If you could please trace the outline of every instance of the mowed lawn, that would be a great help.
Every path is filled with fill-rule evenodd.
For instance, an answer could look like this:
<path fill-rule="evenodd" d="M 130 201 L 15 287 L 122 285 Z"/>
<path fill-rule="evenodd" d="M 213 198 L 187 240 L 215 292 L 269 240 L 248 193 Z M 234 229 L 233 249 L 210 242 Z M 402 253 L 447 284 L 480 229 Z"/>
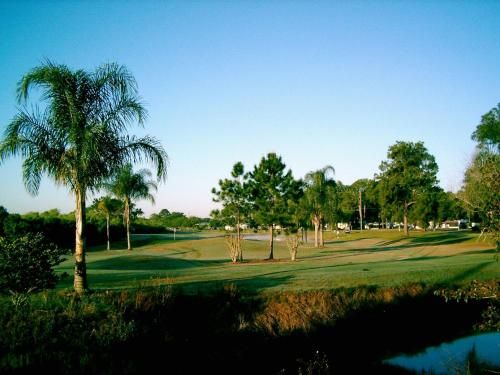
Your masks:
<path fill-rule="evenodd" d="M 275 261 L 265 261 L 269 254 L 268 241 L 244 239 L 243 244 L 245 262 L 236 264 L 230 263 L 223 233 L 218 232 L 196 233 L 177 233 L 175 241 L 172 235 L 133 235 L 134 250 L 127 251 L 124 243 L 114 243 L 114 250 L 91 249 L 86 256 L 90 289 L 114 289 L 166 284 L 180 285 L 187 292 L 199 292 L 230 283 L 252 291 L 302 290 L 359 286 L 363 285 L 394 286 L 411 282 L 422 282 L 434 284 L 460 284 L 474 279 L 483 280 L 500 279 L 500 263 L 495 261 L 495 252 L 491 245 L 479 239 L 478 235 L 468 231 L 414 232 L 407 238 L 397 231 L 372 230 L 348 234 L 342 233 L 338 239 L 332 232 L 326 232 L 325 248 L 317 249 L 313 247 L 313 235 L 309 233 L 308 243 L 299 248 L 297 261 L 291 262 L 284 238 L 278 237 L 275 242 Z M 58 267 L 58 271 L 73 274 L 73 259 L 70 258 Z M 71 287 L 72 277 L 68 277 L 60 283 L 59 288 Z"/>

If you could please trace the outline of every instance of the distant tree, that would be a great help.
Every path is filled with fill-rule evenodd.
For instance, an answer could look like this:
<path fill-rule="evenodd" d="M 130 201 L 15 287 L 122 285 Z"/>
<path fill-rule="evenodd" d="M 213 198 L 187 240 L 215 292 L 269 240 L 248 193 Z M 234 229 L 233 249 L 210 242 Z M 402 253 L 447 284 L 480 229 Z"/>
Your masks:
<path fill-rule="evenodd" d="M 108 252 L 110 249 L 110 221 L 111 217 L 119 212 L 122 208 L 122 203 L 120 200 L 113 198 L 109 196 L 104 196 L 96 201 L 96 207 L 99 212 L 106 218 L 106 228 L 107 248 Z"/>
<path fill-rule="evenodd" d="M 440 187 L 436 186 L 424 192 L 418 196 L 412 210 L 410 217 L 416 222 L 425 230 L 429 227 L 431 221 L 436 225 L 439 220 L 439 207 L 442 201 L 442 194 L 444 193 Z"/>
<path fill-rule="evenodd" d="M 383 204 L 394 207 L 401 207 L 403 218 L 405 235 L 409 236 L 408 225 L 408 216 L 410 207 L 415 204 L 418 197 L 423 193 L 431 191 L 437 184 L 437 177 L 438 167 L 434 157 L 427 151 L 422 142 L 413 143 L 411 142 L 398 142 L 388 148 L 388 160 L 382 162 L 379 168 L 381 172 L 377 177 L 380 182 L 380 191 Z"/>
<path fill-rule="evenodd" d="M 214 196 L 213 201 L 223 204 L 220 213 L 223 217 L 230 217 L 235 223 L 237 235 L 235 243 L 231 242 L 231 246 L 234 246 L 236 255 L 234 259 L 241 261 L 243 261 L 243 253 L 241 245 L 241 233 L 240 235 L 242 221 L 249 209 L 249 203 L 246 182 L 247 177 L 244 173 L 244 167 L 241 162 L 237 162 L 233 167 L 230 179 L 219 180 L 219 189 L 213 188 L 211 192 Z"/>
<path fill-rule="evenodd" d="M 112 181 L 105 185 L 107 190 L 118 198 L 122 200 L 123 204 L 125 225 L 126 225 L 127 241 L 127 246 L 128 250 L 132 250 L 130 235 L 130 228 L 132 204 L 134 200 L 146 199 L 154 203 L 154 198 L 151 192 L 152 190 L 157 191 L 157 185 L 154 181 L 150 180 L 152 173 L 146 169 L 142 169 L 135 173 L 131 164 L 127 164 L 118 170 Z"/>
<path fill-rule="evenodd" d="M 209 224 L 211 228 L 213 228 L 218 229 L 223 227 L 225 218 L 222 215 L 220 210 L 219 209 L 215 209 L 210 212 L 210 220 Z"/>
<path fill-rule="evenodd" d="M 325 222 L 325 218 L 332 212 L 332 201 L 336 199 L 336 194 L 335 190 L 336 184 L 332 176 L 336 172 L 332 166 L 326 166 L 319 170 L 308 173 L 305 177 L 306 188 L 304 194 L 306 205 L 315 230 L 315 247 L 324 246 L 323 235 L 323 229 Z"/>
<path fill-rule="evenodd" d="M 115 64 L 104 64 L 91 73 L 83 70 L 72 71 L 66 66 L 47 62 L 32 70 L 21 79 L 18 88 L 18 99 L 20 103 L 26 102 L 30 91 L 34 87 L 41 89 L 39 98 L 46 103 L 46 109 L 30 111 L 24 106 L 6 128 L 3 139 L 0 143 L 0 163 L 12 156 L 23 156 L 23 177 L 26 188 L 31 194 L 36 195 L 43 175 L 48 175 L 58 184 L 67 186 L 74 195 L 76 205 L 75 216 L 76 227 L 75 236 L 75 261 L 74 284 L 75 291 L 82 293 L 87 289 L 86 256 L 86 198 L 88 193 L 97 191 L 103 181 L 110 177 L 123 163 L 147 160 L 157 167 L 158 178 L 166 176 L 167 155 L 156 139 L 147 136 L 139 139 L 127 136 L 127 129 L 133 121 L 142 125 L 147 114 L 138 96 L 136 81 L 125 67 Z"/>
<path fill-rule="evenodd" d="M 286 166 L 283 162 L 281 157 L 273 153 L 269 153 L 267 156 L 262 158 L 260 162 L 249 175 L 248 186 L 252 213 L 256 222 L 269 228 L 270 234 L 270 239 L 269 246 L 270 250 L 269 259 L 273 259 L 274 229 L 276 225 L 283 225 L 290 220 L 289 201 L 294 199 L 294 194 L 298 191 L 296 182 L 293 177 L 291 170 L 285 172 Z"/>

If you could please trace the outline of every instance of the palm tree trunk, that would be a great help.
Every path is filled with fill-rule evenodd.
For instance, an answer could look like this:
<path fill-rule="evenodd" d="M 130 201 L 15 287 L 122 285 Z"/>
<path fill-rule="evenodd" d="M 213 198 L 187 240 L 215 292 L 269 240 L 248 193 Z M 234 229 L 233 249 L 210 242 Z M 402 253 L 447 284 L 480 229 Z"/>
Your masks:
<path fill-rule="evenodd" d="M 323 224 L 324 223 L 320 222 L 319 235 L 319 239 L 320 247 L 324 247 L 323 230 Z"/>
<path fill-rule="evenodd" d="M 271 224 L 270 229 L 270 254 L 268 259 L 270 260 L 274 259 L 273 254 L 273 234 L 274 224 Z"/>
<path fill-rule="evenodd" d="M 107 249 L 109 252 L 110 248 L 110 217 L 109 213 L 106 214 L 107 230 Z"/>
<path fill-rule="evenodd" d="M 319 224 L 317 217 L 314 217 L 313 220 L 315 236 L 314 245 L 315 248 L 318 248 L 319 246 L 318 240 Z"/>
<path fill-rule="evenodd" d="M 126 223 L 127 243 L 127 248 L 129 251 L 132 250 L 130 235 L 130 203 L 128 198 L 126 198 L 125 201 L 125 219 Z"/>
<path fill-rule="evenodd" d="M 86 217 L 85 212 L 86 206 L 85 195 L 85 191 L 76 191 L 75 194 L 76 202 L 75 219 L 76 223 L 75 244 L 75 260 L 74 283 L 74 288 L 77 293 L 81 294 L 85 292 L 87 288 L 87 280 L 85 256 L 86 244 Z"/>

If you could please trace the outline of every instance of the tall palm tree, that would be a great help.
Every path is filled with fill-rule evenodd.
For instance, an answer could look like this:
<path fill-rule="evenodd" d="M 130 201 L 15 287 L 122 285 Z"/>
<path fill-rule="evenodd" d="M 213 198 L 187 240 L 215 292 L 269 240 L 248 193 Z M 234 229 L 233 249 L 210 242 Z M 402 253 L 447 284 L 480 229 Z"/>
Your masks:
<path fill-rule="evenodd" d="M 127 164 L 118 171 L 110 183 L 106 185 L 107 190 L 123 201 L 124 209 L 124 218 L 126 226 L 128 250 L 132 250 L 130 235 L 130 221 L 131 207 L 134 200 L 145 199 L 149 200 L 154 204 L 154 197 L 150 192 L 152 190 L 156 191 L 157 187 L 156 183 L 150 179 L 152 175 L 150 171 L 146 169 L 142 169 L 137 172 L 134 172 L 131 164 Z"/>
<path fill-rule="evenodd" d="M 107 245 L 107 250 L 110 251 L 110 219 L 111 215 L 116 214 L 121 207 L 121 203 L 120 201 L 109 196 L 104 196 L 97 201 L 97 210 L 103 214 L 106 218 L 106 223 Z"/>
<path fill-rule="evenodd" d="M 23 179 L 28 192 L 36 196 L 43 174 L 51 177 L 57 184 L 67 186 L 74 196 L 76 205 L 75 216 L 76 223 L 74 288 L 79 294 L 87 290 L 86 255 L 86 200 L 87 194 L 98 190 L 101 183 L 112 175 L 114 171 L 125 163 L 147 161 L 155 165 L 158 178 L 166 178 L 167 154 L 156 139 L 148 136 L 141 138 L 126 135 L 128 126 L 135 122 L 142 126 L 147 114 L 139 98 L 135 79 L 125 67 L 117 64 L 104 64 L 92 72 L 81 70 L 72 71 L 68 67 L 48 61 L 28 72 L 20 81 L 18 87 L 18 102 L 24 105 L 6 128 L 3 139 L 0 143 L 0 163 L 10 156 L 19 155 L 23 157 Z M 40 98 L 44 105 L 44 110 L 35 109 L 29 110 L 26 105 L 31 88 L 39 88 Z"/>
<path fill-rule="evenodd" d="M 335 182 L 332 177 L 335 172 L 334 168 L 329 165 L 317 171 L 309 172 L 305 177 L 305 181 L 307 185 L 304 198 L 306 206 L 311 216 L 311 220 L 315 228 L 315 247 L 324 246 L 323 235 L 323 231 L 324 219 L 328 213 L 329 205 L 329 200 L 331 199 L 333 190 L 335 186 Z"/>

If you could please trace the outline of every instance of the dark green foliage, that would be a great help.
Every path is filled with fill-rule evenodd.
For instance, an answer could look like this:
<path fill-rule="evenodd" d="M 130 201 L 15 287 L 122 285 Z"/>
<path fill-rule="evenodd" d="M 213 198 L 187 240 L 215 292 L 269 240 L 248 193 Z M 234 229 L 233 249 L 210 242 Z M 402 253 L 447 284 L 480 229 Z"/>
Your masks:
<path fill-rule="evenodd" d="M 0 293 L 6 293 L 10 291 L 16 293 L 23 293 L 51 288 L 55 287 L 58 278 L 53 268 L 64 260 L 63 256 L 69 251 L 63 250 L 52 244 L 46 242 L 42 234 L 38 233 L 36 234 L 27 234 L 23 236 L 15 238 L 10 238 L 0 237 Z"/>
<path fill-rule="evenodd" d="M 404 219 L 405 227 L 405 233 L 408 234 L 408 229 L 407 222 L 409 210 L 417 201 L 422 194 L 430 192 L 436 187 L 438 182 L 437 177 L 438 167 L 436 162 L 434 156 L 429 153 L 422 142 L 399 142 L 389 147 L 387 156 L 388 160 L 382 162 L 379 168 L 381 172 L 377 177 L 380 184 L 380 196 L 382 205 L 386 212 L 391 212 L 393 216 L 399 216 Z"/>
<path fill-rule="evenodd" d="M 489 112 L 483 115 L 480 123 L 475 130 L 472 135 L 472 139 L 478 142 L 480 147 L 489 149 L 490 151 L 500 153 L 500 102 L 496 108 L 491 109 Z"/>
<path fill-rule="evenodd" d="M 500 251 L 500 104 L 482 117 L 481 123 L 477 126 L 476 131 L 472 134 L 472 138 L 478 142 L 477 152 L 465 173 L 464 180 L 464 185 L 458 195 L 465 209 L 478 217 L 481 221 L 482 233 L 486 235 L 492 242 L 496 244 L 497 252 Z"/>
<path fill-rule="evenodd" d="M 273 259 L 273 228 L 277 225 L 284 225 L 288 223 L 293 223 L 293 218 L 290 211 L 290 201 L 296 201 L 301 193 L 302 182 L 295 181 L 291 170 L 285 171 L 286 167 L 282 160 L 282 158 L 274 153 L 269 153 L 267 156 L 262 158 L 260 162 L 249 175 L 248 184 L 248 190 L 250 206 L 250 210 L 252 218 L 258 224 L 271 229 L 270 244 L 270 254 L 269 259 Z"/>
<path fill-rule="evenodd" d="M 9 215 L 8 211 L 2 206 L 0 206 L 0 236 L 1 236 L 5 235 L 4 226 L 5 221 Z"/>
<path fill-rule="evenodd" d="M 53 213 L 48 216 L 47 212 L 38 213 L 35 212 L 22 215 L 16 214 L 10 214 L 5 218 L 3 226 L 4 230 L 4 235 L 13 238 L 35 233 L 42 233 L 44 237 L 48 242 L 56 244 L 59 247 L 68 249 L 75 247 L 75 237 L 74 233 L 75 227 L 75 223 L 74 214 L 62 215 Z M 87 224 L 87 244 L 91 246 L 106 244 L 106 224 L 105 219 L 96 217 L 90 220 Z M 123 226 L 120 221 L 111 225 L 110 229 L 112 238 L 117 239 L 123 238 L 125 233 Z"/>
<path fill-rule="evenodd" d="M 187 216 L 183 213 L 179 212 L 170 212 L 166 209 L 162 209 L 158 214 L 152 214 L 149 219 L 140 219 L 136 222 L 135 229 L 136 233 L 143 233 L 137 228 L 139 228 L 138 224 L 145 226 L 158 227 L 164 227 L 164 232 L 170 228 L 195 228 L 203 223 L 206 223 L 210 220 L 207 218 L 203 218 L 192 216 Z"/>
<path fill-rule="evenodd" d="M 293 199 L 293 195 L 296 191 L 295 186 L 296 182 L 293 178 L 291 170 L 285 171 L 286 167 L 281 158 L 273 153 L 269 153 L 265 158 L 263 157 L 260 162 L 249 175 L 248 187 L 249 191 L 252 211 L 255 219 L 260 225 L 269 226 L 273 224 L 283 224 L 290 220 L 288 209 L 288 200 Z"/>
<path fill-rule="evenodd" d="M 226 224 L 236 225 L 237 224 L 241 224 L 249 210 L 249 198 L 247 182 L 248 175 L 244 175 L 244 167 L 241 162 L 237 162 L 233 167 L 231 174 L 232 178 L 219 180 L 219 189 L 213 188 L 211 191 L 213 195 L 213 201 L 222 204 L 222 210 L 220 210 L 216 216 Z"/>

